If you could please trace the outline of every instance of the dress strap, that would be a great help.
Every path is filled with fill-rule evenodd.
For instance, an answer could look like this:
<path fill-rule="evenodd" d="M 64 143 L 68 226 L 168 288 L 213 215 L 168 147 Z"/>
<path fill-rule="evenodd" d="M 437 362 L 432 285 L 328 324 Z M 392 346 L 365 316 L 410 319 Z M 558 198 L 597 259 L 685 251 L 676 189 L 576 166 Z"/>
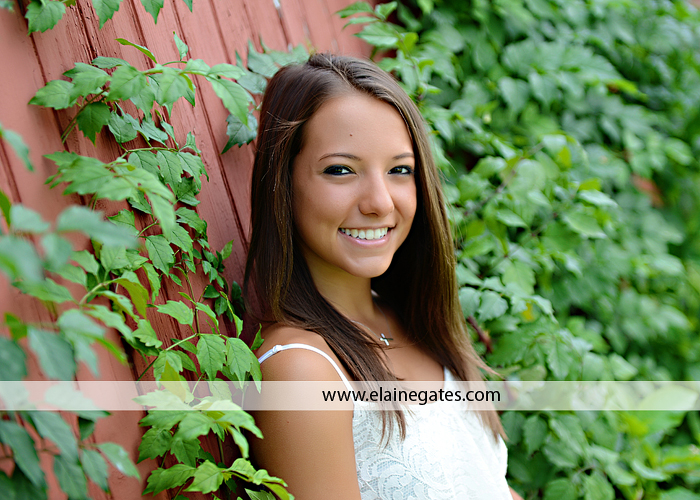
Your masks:
<path fill-rule="evenodd" d="M 330 363 L 337 372 L 344 384 L 348 390 L 353 390 L 353 388 L 348 380 L 341 370 L 337 363 L 326 353 L 320 349 L 306 344 L 296 343 L 281 345 L 276 345 L 261 356 L 258 360 L 260 364 L 273 355 L 279 352 L 290 349 L 303 349 L 311 351 L 321 355 Z"/>

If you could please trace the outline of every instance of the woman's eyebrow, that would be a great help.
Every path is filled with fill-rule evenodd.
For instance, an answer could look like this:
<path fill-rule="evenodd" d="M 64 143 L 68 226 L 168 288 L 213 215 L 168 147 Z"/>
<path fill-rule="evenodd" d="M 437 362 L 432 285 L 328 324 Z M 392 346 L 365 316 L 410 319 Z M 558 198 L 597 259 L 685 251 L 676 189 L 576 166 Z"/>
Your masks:
<path fill-rule="evenodd" d="M 321 156 L 318 161 L 322 160 L 329 157 L 342 157 L 347 158 L 354 161 L 361 161 L 361 159 L 355 155 L 349 153 L 337 152 L 335 153 L 329 153 Z M 395 156 L 391 159 L 397 160 L 405 158 L 413 158 L 414 154 L 411 152 L 406 152 Z"/>

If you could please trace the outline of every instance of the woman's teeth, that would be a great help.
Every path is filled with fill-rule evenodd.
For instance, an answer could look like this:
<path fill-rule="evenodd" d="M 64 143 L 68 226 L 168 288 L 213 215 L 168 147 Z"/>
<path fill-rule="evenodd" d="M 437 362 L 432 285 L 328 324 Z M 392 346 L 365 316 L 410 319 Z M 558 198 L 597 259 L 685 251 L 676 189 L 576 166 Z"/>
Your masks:
<path fill-rule="evenodd" d="M 389 227 L 374 229 L 349 229 L 341 228 L 340 231 L 347 235 L 359 239 L 370 240 L 381 239 L 387 234 Z"/>

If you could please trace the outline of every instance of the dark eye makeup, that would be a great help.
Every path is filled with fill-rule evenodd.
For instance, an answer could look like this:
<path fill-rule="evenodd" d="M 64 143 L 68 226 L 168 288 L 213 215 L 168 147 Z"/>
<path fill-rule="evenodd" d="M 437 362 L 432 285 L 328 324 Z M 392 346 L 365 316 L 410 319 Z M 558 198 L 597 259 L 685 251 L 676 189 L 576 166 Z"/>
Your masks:
<path fill-rule="evenodd" d="M 407 175 L 413 174 L 414 172 L 413 168 L 407 165 L 400 165 L 402 166 L 397 166 L 391 169 L 390 173 L 394 174 Z"/>
<path fill-rule="evenodd" d="M 332 165 L 324 169 L 323 173 L 336 176 L 345 175 L 353 172 L 349 167 L 341 165 Z"/>

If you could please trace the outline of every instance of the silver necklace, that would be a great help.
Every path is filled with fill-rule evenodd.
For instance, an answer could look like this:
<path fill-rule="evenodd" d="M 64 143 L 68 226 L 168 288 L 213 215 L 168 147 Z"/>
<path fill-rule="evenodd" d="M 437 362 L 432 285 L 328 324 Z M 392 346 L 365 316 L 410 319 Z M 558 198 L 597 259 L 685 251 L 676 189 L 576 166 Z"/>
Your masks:
<path fill-rule="evenodd" d="M 394 341 L 393 340 L 390 324 L 386 315 L 381 307 L 377 305 L 385 320 L 387 326 L 388 332 L 390 336 L 387 338 L 383 332 L 379 335 L 372 329 L 366 325 L 358 321 L 350 320 L 354 323 L 362 326 L 371 332 L 376 337 L 382 342 L 384 342 L 386 346 L 390 346 L 390 341 Z"/>

